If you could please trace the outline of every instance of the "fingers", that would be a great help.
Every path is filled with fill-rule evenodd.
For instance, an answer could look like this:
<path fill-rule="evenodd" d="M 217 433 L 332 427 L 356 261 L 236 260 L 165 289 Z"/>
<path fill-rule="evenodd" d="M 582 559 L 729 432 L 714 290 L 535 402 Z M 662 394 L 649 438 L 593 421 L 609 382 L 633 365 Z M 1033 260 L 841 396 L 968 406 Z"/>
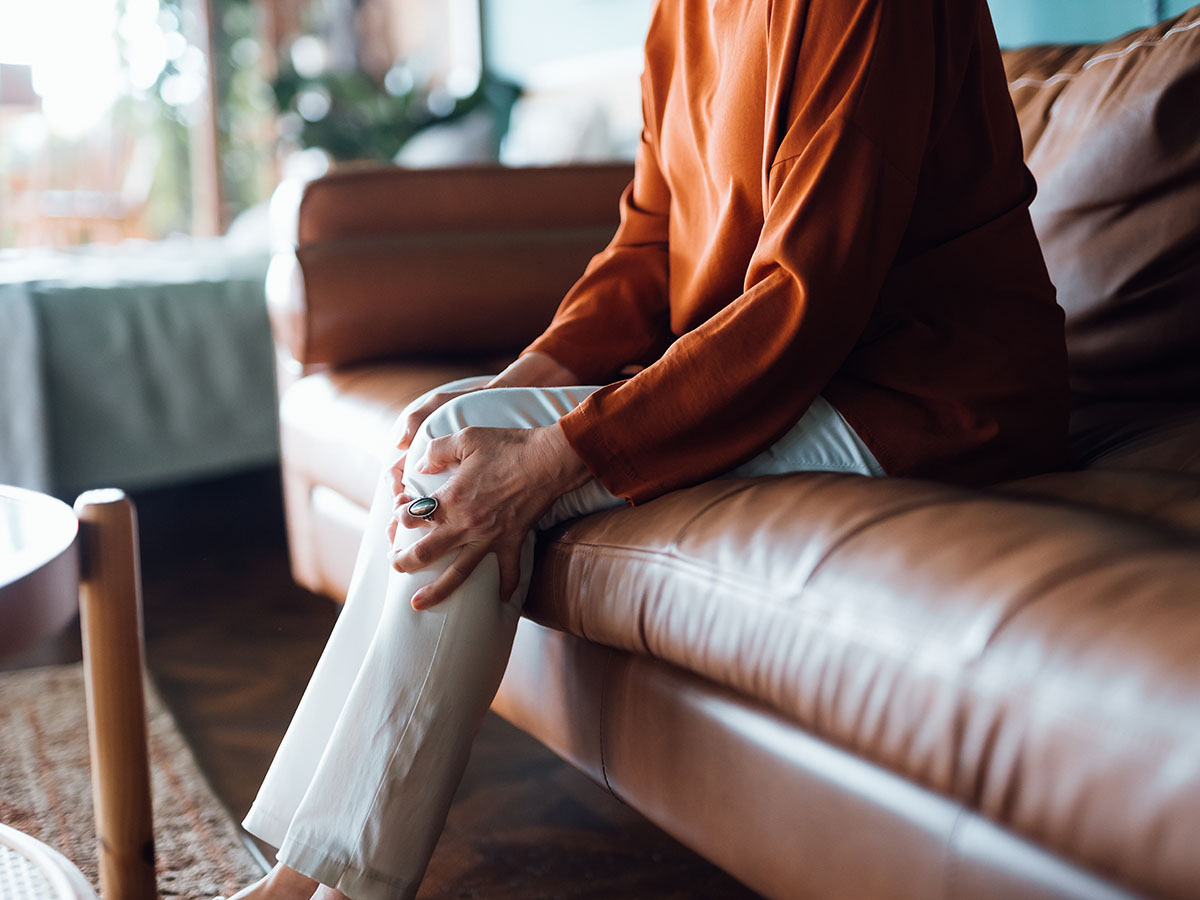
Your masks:
<path fill-rule="evenodd" d="M 467 428 L 447 436 L 434 439 L 429 442 L 425 455 L 417 466 L 417 471 L 427 474 L 437 474 L 464 458 L 464 442 L 468 440 L 471 429 Z"/>
<path fill-rule="evenodd" d="M 389 545 L 394 545 L 399 528 L 402 524 L 406 529 L 412 529 L 423 526 L 429 527 L 434 523 L 430 520 L 413 517 L 407 512 L 407 508 L 415 498 L 411 497 L 402 489 L 394 499 L 392 511 L 386 529 Z"/>
<path fill-rule="evenodd" d="M 483 543 L 464 546 L 455 560 L 433 583 L 417 591 L 411 601 L 413 609 L 418 611 L 428 609 L 442 602 L 461 586 L 490 551 Z M 520 546 L 506 550 L 496 550 L 500 571 L 499 599 L 502 604 L 510 600 L 520 584 Z"/>
<path fill-rule="evenodd" d="M 417 430 L 423 422 L 427 415 L 421 416 L 415 410 L 408 418 L 401 436 L 396 445 L 397 449 L 406 450 L 410 447 Z"/>
<path fill-rule="evenodd" d="M 497 556 L 500 602 L 510 602 L 520 585 L 521 555 L 529 529 L 536 522 L 544 499 L 557 485 L 538 448 L 525 430 L 467 426 L 443 437 L 434 438 L 421 431 L 420 456 L 409 460 L 411 447 L 393 467 L 395 475 L 402 470 L 409 480 L 408 488 L 398 483 L 388 532 L 393 550 L 389 558 L 394 569 L 407 574 L 429 569 L 436 562 L 440 571 L 427 573 L 432 582 L 412 596 L 412 608 L 421 611 L 442 602 L 462 585 L 489 551 Z M 408 492 L 421 493 L 439 483 L 431 497 L 447 500 L 429 520 L 413 517 L 406 509 L 411 501 Z M 398 531 L 402 525 L 406 529 L 424 528 L 407 539 Z M 417 473 L 430 475 L 428 487 Z M 422 482 L 423 491 L 413 487 L 413 479 Z M 416 410 L 411 417 L 415 422 L 422 410 Z M 396 547 L 418 537 L 410 546 Z"/>
<path fill-rule="evenodd" d="M 408 507 L 416 498 L 410 496 L 405 492 L 401 492 L 395 499 L 390 518 L 386 528 L 389 544 L 394 546 L 400 526 L 408 530 L 413 530 L 419 528 L 430 528 L 439 523 L 432 519 L 414 517 L 408 511 Z"/>
<path fill-rule="evenodd" d="M 446 525 L 431 532 L 406 548 L 392 552 L 391 559 L 393 568 L 400 572 L 416 572 L 425 568 L 448 553 L 465 544 L 461 531 Z"/>
<path fill-rule="evenodd" d="M 393 504 L 393 517 L 397 519 L 412 501 L 412 498 L 407 494 L 406 490 L 402 487 L 400 491 L 395 496 Z"/>
<path fill-rule="evenodd" d="M 500 571 L 499 598 L 501 603 L 506 603 L 510 601 L 520 584 L 520 571 L 521 549 L 519 544 L 515 551 L 507 553 L 497 553 Z"/>
<path fill-rule="evenodd" d="M 400 495 L 404 490 L 403 480 L 404 476 L 406 458 L 407 454 L 401 454 L 388 470 L 388 474 L 390 485 L 393 495 Z"/>
<path fill-rule="evenodd" d="M 397 449 L 407 450 L 415 437 L 419 428 L 431 414 L 446 403 L 458 396 L 472 392 L 471 390 L 462 391 L 440 392 L 433 394 L 422 404 L 411 412 L 406 420 L 403 433 L 397 443 Z"/>
<path fill-rule="evenodd" d="M 403 510 L 411 500 L 402 489 L 395 499 L 391 514 L 386 527 L 386 532 L 389 546 L 394 545 L 399 525 L 399 518 Z"/>
<path fill-rule="evenodd" d="M 409 505 L 416 499 L 403 493 L 397 500 L 393 512 L 393 518 L 403 527 L 410 530 L 421 528 L 429 528 L 443 523 L 437 511 L 429 518 L 413 516 L 408 509 Z M 440 501 L 442 492 L 438 491 L 428 495 Z"/>
<path fill-rule="evenodd" d="M 444 395 L 435 393 L 430 399 L 410 413 L 406 420 L 403 433 L 397 443 L 397 449 L 406 450 L 411 446 L 412 441 L 420 427 L 432 412 L 445 402 Z"/>
<path fill-rule="evenodd" d="M 455 590 L 463 584 L 488 552 L 486 545 L 465 545 L 456 558 L 445 571 L 431 584 L 417 591 L 413 596 L 411 602 L 413 609 L 418 611 L 428 609 L 447 599 Z"/>

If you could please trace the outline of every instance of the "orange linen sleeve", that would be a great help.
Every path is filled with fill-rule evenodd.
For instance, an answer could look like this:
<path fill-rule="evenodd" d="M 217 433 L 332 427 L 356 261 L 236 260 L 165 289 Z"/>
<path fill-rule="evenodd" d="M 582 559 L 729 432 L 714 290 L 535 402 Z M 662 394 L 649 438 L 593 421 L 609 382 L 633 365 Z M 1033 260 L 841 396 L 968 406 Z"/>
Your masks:
<path fill-rule="evenodd" d="M 863 332 L 908 226 L 933 113 L 939 27 L 932 0 L 800 0 L 775 6 L 786 11 L 785 25 L 768 36 L 768 93 L 778 104 L 767 112 L 779 121 L 781 136 L 769 152 L 764 224 L 746 275 L 743 294 L 675 342 L 658 361 L 630 379 L 600 390 L 560 421 L 570 443 L 605 488 L 636 503 L 723 473 L 767 447 L 793 427 L 844 361 Z"/>
<path fill-rule="evenodd" d="M 584 385 L 608 382 L 629 364 L 647 364 L 658 358 L 670 341 L 668 295 L 668 222 L 670 195 L 644 128 L 635 161 L 634 178 L 620 199 L 620 225 L 609 245 L 591 261 L 581 278 L 565 296 L 547 330 L 521 353 L 543 352 L 576 375 Z"/>

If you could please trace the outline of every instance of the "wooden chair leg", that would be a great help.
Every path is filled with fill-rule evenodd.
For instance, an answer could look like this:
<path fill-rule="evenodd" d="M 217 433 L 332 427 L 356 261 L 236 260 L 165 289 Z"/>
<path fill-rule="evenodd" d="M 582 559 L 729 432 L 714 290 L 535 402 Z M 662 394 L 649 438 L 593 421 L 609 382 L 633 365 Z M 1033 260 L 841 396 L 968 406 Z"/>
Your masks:
<path fill-rule="evenodd" d="M 144 689 L 143 630 L 136 516 L 131 502 L 118 490 L 84 492 L 74 504 L 80 523 L 80 603 L 96 829 L 100 862 L 101 893 L 105 900 L 154 900 L 156 896 L 153 832 Z"/>

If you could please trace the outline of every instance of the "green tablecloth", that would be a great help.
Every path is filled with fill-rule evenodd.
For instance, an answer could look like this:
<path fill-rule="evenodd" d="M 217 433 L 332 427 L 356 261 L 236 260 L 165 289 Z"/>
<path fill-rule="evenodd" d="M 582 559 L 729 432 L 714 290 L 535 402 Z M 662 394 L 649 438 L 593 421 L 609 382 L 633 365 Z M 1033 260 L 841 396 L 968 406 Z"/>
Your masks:
<path fill-rule="evenodd" d="M 0 422 L 0 481 L 14 481 L 68 495 L 85 488 L 110 485 L 134 488 L 198 478 L 269 463 L 278 457 L 272 348 L 263 292 L 268 253 L 219 239 L 208 241 L 177 240 L 85 248 L 68 253 L 0 252 Z"/>

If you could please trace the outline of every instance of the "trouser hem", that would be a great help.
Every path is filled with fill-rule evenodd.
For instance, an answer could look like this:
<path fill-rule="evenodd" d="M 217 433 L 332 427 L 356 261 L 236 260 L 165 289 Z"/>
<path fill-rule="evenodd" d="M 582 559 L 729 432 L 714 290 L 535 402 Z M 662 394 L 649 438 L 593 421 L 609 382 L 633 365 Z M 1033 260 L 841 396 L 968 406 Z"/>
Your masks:
<path fill-rule="evenodd" d="M 418 884 L 370 869 L 356 867 L 346 860 L 314 846 L 289 836 L 277 852 L 277 859 L 286 866 L 324 885 L 336 888 L 352 900 L 412 900 L 416 895 Z"/>
<path fill-rule="evenodd" d="M 242 828 L 254 836 L 277 848 L 281 847 L 285 841 L 291 822 L 291 818 L 278 815 L 267 808 L 257 799 L 252 805 L 242 822 Z"/>
<path fill-rule="evenodd" d="M 276 856 L 277 860 L 298 872 L 323 884 L 334 887 L 353 900 L 408 900 L 415 895 L 418 885 L 410 881 L 371 870 L 361 870 L 353 867 L 347 861 L 288 835 L 291 825 L 291 818 L 280 815 L 270 809 L 269 805 L 255 801 L 242 823 L 242 827 L 251 834 L 278 848 Z"/>

